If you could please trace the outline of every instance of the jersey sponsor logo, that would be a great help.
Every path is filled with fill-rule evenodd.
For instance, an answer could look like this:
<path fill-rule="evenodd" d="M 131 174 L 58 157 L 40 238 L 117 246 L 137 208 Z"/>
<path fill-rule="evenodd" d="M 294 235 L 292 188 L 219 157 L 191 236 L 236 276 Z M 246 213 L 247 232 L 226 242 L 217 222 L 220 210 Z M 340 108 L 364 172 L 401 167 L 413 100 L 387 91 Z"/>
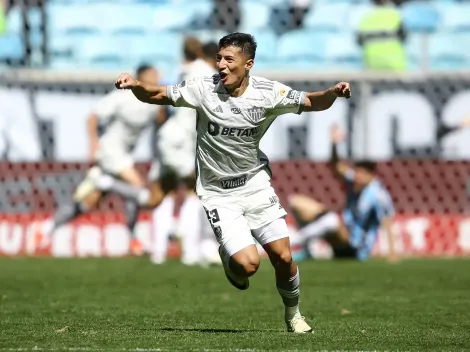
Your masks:
<path fill-rule="evenodd" d="M 247 180 L 247 176 L 246 175 L 242 175 L 242 176 L 236 178 L 221 180 L 220 183 L 222 189 L 232 189 L 244 186 L 245 185 Z"/>
<path fill-rule="evenodd" d="M 213 136 L 222 135 L 220 136 L 241 137 L 249 137 L 257 135 L 260 131 L 260 126 L 256 127 L 244 129 L 231 127 L 225 127 L 221 126 L 214 122 L 208 121 L 208 133 Z"/>
<path fill-rule="evenodd" d="M 231 108 L 231 112 L 234 114 L 239 114 L 241 113 L 241 109 L 237 108 Z"/>
<path fill-rule="evenodd" d="M 209 121 L 208 124 L 208 133 L 213 136 L 217 136 L 219 134 L 220 130 L 220 126 L 216 123 Z"/>
<path fill-rule="evenodd" d="M 264 116 L 265 111 L 264 108 L 254 106 L 254 107 L 247 110 L 248 113 L 252 120 L 256 122 L 262 119 Z"/>

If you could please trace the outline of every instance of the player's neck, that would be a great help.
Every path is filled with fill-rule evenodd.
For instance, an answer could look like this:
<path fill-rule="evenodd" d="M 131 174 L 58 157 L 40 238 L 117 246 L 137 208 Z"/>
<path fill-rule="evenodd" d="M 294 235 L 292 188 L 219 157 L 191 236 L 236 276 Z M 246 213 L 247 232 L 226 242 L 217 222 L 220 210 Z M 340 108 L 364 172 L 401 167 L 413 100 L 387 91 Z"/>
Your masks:
<path fill-rule="evenodd" d="M 226 88 L 230 96 L 235 97 L 240 97 L 246 90 L 248 86 L 249 82 L 249 76 L 245 76 L 238 85 L 231 89 L 229 87 L 228 89 Z"/>

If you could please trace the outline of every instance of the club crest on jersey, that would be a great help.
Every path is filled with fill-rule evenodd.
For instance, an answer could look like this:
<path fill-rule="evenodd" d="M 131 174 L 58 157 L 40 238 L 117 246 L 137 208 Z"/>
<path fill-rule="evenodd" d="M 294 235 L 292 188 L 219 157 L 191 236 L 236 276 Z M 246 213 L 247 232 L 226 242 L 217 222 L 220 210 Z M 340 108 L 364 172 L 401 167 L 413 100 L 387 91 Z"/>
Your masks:
<path fill-rule="evenodd" d="M 254 106 L 254 107 L 247 110 L 248 113 L 251 119 L 255 122 L 257 122 L 261 120 L 264 116 L 265 111 L 264 108 Z"/>

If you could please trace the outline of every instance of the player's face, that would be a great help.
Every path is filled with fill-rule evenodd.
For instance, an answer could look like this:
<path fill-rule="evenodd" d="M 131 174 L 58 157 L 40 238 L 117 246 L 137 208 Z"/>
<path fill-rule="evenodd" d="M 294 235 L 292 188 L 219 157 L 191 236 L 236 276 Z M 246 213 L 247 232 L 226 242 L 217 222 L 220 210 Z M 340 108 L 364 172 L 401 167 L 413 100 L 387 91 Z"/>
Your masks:
<path fill-rule="evenodd" d="M 222 81 L 225 87 L 237 87 L 241 83 L 243 79 L 247 74 L 253 65 L 253 60 L 248 58 L 242 51 L 239 47 L 230 46 L 220 49 L 217 55 L 217 69 L 219 72 Z"/>
<path fill-rule="evenodd" d="M 374 174 L 369 171 L 365 169 L 360 167 L 356 167 L 355 170 L 354 178 L 355 190 L 359 190 L 363 188 L 374 178 Z"/>
<path fill-rule="evenodd" d="M 138 80 L 143 82 L 146 83 L 154 85 L 158 83 L 159 77 L 158 78 L 158 73 L 155 69 L 151 68 L 150 68 L 141 73 L 138 79 Z"/>

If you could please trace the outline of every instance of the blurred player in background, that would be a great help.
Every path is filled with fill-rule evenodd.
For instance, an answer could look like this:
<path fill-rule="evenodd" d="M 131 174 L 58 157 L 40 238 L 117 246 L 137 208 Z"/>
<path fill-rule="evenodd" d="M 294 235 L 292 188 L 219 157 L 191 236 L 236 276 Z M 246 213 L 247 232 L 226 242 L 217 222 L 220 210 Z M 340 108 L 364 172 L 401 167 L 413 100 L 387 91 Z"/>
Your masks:
<path fill-rule="evenodd" d="M 197 135 L 196 154 L 197 194 L 201 200 L 220 246 L 219 250 L 228 282 L 242 291 L 249 287 L 249 277 L 256 273 L 260 264 L 260 258 L 254 238 L 263 246 L 275 270 L 276 285 L 284 304 L 284 315 L 287 331 L 297 333 L 311 333 L 312 329 L 299 311 L 300 280 L 297 266 L 291 257 L 288 228 L 285 219 L 286 214 L 270 182 L 271 173 L 268 158 L 259 148 L 260 140 L 277 116 L 288 113 L 300 113 L 304 111 L 321 111 L 330 108 L 338 97 L 351 97 L 349 83 L 341 82 L 327 90 L 319 92 L 308 92 L 297 91 L 280 83 L 263 78 L 250 76 L 250 71 L 254 64 L 257 44 L 252 35 L 241 33 L 232 33 L 220 39 L 217 60 L 218 75 L 199 77 L 170 86 L 156 86 L 137 81 L 129 74 L 121 74 L 116 81 L 117 89 L 130 89 L 139 100 L 152 104 L 191 108 L 196 110 L 196 125 Z"/>
<path fill-rule="evenodd" d="M 194 191 L 196 185 L 195 178 L 194 162 L 196 155 L 196 110 L 178 106 L 171 117 L 159 131 L 157 140 L 159 157 L 157 163 L 153 164 L 149 178 L 155 182 L 163 182 L 170 186 L 164 187 L 167 193 L 162 203 L 155 210 L 153 215 L 154 237 L 151 261 L 157 265 L 165 262 L 167 253 L 169 238 L 172 233 L 180 235 L 182 252 L 181 261 L 185 265 L 209 264 L 218 258 L 217 247 L 213 238 L 207 238 L 208 224 L 203 208 Z M 211 76 L 216 73 L 215 68 L 207 63 L 205 59 L 206 55 L 213 54 L 214 60 L 216 53 L 208 51 L 204 52 L 202 43 L 198 39 L 188 36 L 184 41 L 183 50 L 185 60 L 180 73 L 180 80 L 186 82 L 196 77 L 205 76 Z M 177 224 L 173 222 L 176 203 L 183 197 L 183 203 L 180 209 Z"/>
<path fill-rule="evenodd" d="M 60 206 L 52 221 L 46 221 L 39 235 L 39 241 L 42 242 L 42 235 L 50 236 L 57 228 L 82 214 L 95 209 L 105 192 L 99 187 L 102 177 L 106 182 L 107 177 L 115 178 L 133 186 L 140 187 L 145 184 L 144 179 L 134 166 L 134 162 L 132 154 L 143 130 L 156 120 L 158 124 L 163 124 L 166 118 L 164 109 L 137 101 L 131 92 L 114 90 L 102 98 L 97 104 L 89 117 L 87 125 L 90 144 L 90 158 L 95 164 L 88 172 L 85 178 L 77 188 L 75 192 L 72 204 Z M 135 255 L 143 255 L 143 246 L 135 236 L 134 228 L 136 224 L 140 205 L 135 201 L 129 198 L 125 200 L 125 210 L 129 232 L 131 239 L 131 252 Z M 150 66 L 144 65 L 137 69 L 136 74 L 143 83 L 154 84 L 158 83 L 158 73 L 156 69 Z M 99 138 L 98 131 L 100 125 L 105 127 L 103 133 Z"/>
<path fill-rule="evenodd" d="M 393 261 L 396 259 L 393 237 L 391 229 L 394 207 L 389 193 L 377 178 L 375 163 L 367 161 L 357 162 L 351 168 L 344 162 L 339 160 L 337 149 L 337 144 L 344 139 L 344 134 L 336 125 L 332 130 L 332 147 L 331 166 L 336 176 L 346 183 L 346 205 L 341 215 L 330 210 L 324 205 L 304 195 L 294 195 L 289 198 L 289 204 L 293 211 L 300 228 L 298 237 L 292 240 L 292 247 L 301 249 L 294 253 L 294 258 L 299 259 L 309 252 L 305 249 L 311 239 L 323 239 L 331 245 L 336 258 L 355 258 L 359 260 L 365 260 L 369 259 L 379 231 L 381 227 L 385 230 L 389 241 L 389 259 Z"/>
<path fill-rule="evenodd" d="M 208 42 L 203 45 L 203 49 L 204 59 L 209 66 L 213 67 L 213 68 L 216 73 L 217 67 L 217 62 L 216 58 L 218 51 L 218 47 L 217 43 L 213 42 Z"/>

